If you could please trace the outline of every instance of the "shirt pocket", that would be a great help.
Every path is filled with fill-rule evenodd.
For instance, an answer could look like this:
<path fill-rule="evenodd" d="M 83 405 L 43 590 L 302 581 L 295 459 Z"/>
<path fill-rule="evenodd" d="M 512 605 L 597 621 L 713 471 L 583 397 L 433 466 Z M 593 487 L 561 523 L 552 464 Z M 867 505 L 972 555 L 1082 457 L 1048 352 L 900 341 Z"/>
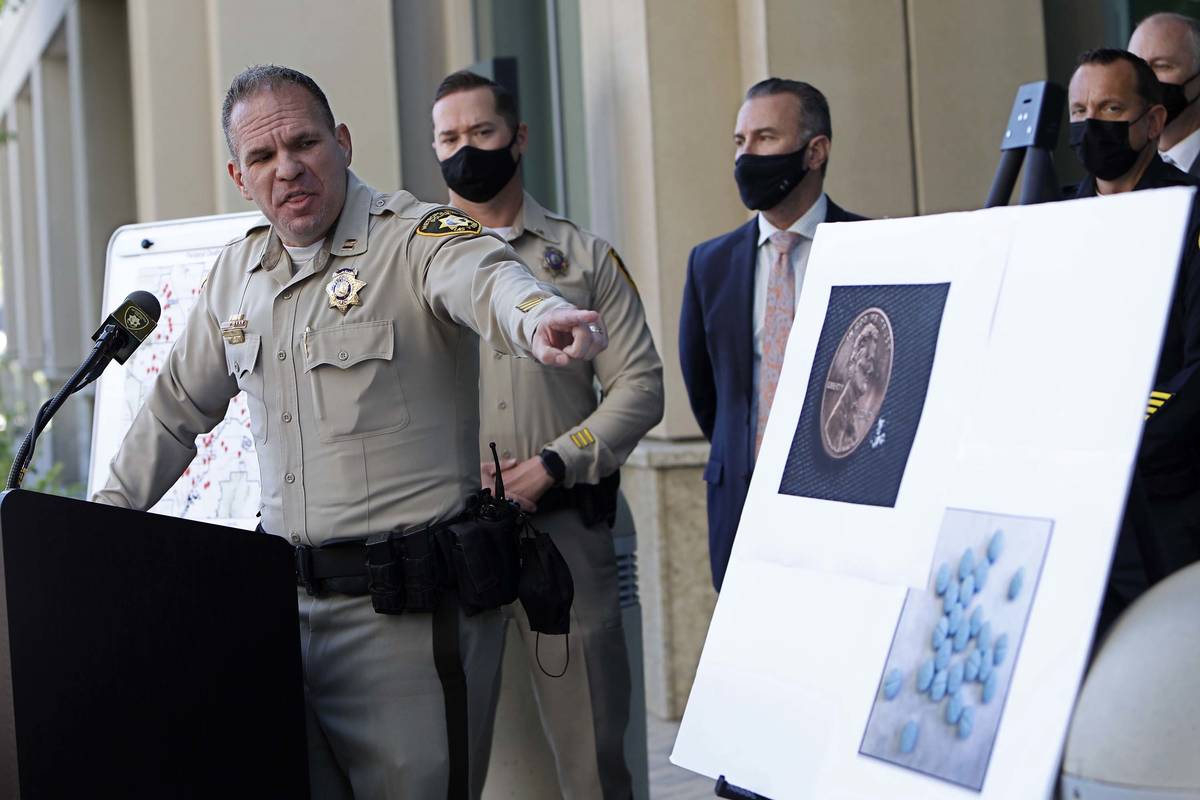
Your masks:
<path fill-rule="evenodd" d="M 321 441 L 331 442 L 360 438 L 398 431 L 407 426 L 410 418 L 402 389 L 398 368 L 393 358 L 394 344 L 394 326 L 391 320 L 339 325 L 305 332 L 303 344 L 314 409 Z"/>
<path fill-rule="evenodd" d="M 245 334 L 244 341 L 236 343 L 224 342 L 228 373 L 236 379 L 240 389 L 246 393 L 251 420 L 251 431 L 256 441 L 263 444 L 267 441 L 268 425 L 265 397 L 264 367 L 257 364 L 261 347 L 261 337 L 257 334 Z"/>

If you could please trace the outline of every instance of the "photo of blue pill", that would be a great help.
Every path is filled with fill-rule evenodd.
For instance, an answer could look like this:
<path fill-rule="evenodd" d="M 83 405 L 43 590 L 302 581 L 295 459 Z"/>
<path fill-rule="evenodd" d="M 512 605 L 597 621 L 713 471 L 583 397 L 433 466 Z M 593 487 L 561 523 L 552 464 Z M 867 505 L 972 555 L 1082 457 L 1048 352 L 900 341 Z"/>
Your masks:
<path fill-rule="evenodd" d="M 975 713 L 973 707 L 964 707 L 958 722 L 957 735 L 959 739 L 967 739 L 971 734 L 973 730 Z"/>
<path fill-rule="evenodd" d="M 963 617 L 963 612 L 961 606 L 956 605 L 950 612 L 950 613 L 939 620 L 938 627 L 940 627 L 943 620 L 947 623 L 946 634 L 952 635 L 957 633 L 962 623 Z"/>
<path fill-rule="evenodd" d="M 952 646 L 953 652 L 958 653 L 965 650 L 970 641 L 969 625 L 964 624 L 958 630 L 952 641 Z"/>
<path fill-rule="evenodd" d="M 974 573 L 972 572 L 962 579 L 959 592 L 959 600 L 961 604 L 965 606 L 969 604 L 974 596 L 976 591 Z"/>
<path fill-rule="evenodd" d="M 988 561 L 994 564 L 998 559 L 1003 551 L 1004 543 L 1004 535 L 1002 530 L 998 529 L 993 533 L 987 547 L 987 555 Z"/>
<path fill-rule="evenodd" d="M 961 581 L 965 577 L 973 572 L 975 566 L 975 562 L 973 553 L 968 547 L 964 552 L 960 560 L 958 570 L 958 576 Z"/>
<path fill-rule="evenodd" d="M 932 647 L 936 652 L 949 635 L 949 622 L 946 616 L 940 616 L 933 633 L 931 641 Z"/>
<path fill-rule="evenodd" d="M 957 724 L 961 717 L 964 707 L 961 691 L 956 691 L 951 694 L 946 707 L 945 718 L 948 723 L 952 725 Z"/>
<path fill-rule="evenodd" d="M 916 680 L 916 688 L 919 693 L 924 693 L 928 691 L 934 676 L 935 670 L 934 661 L 931 659 L 923 662 L 917 673 Z"/>
<path fill-rule="evenodd" d="M 950 568 L 948 564 L 944 563 L 938 569 L 935 580 L 935 592 L 940 596 L 945 592 L 950 580 Z"/>
<path fill-rule="evenodd" d="M 944 670 L 947 666 L 950 660 L 952 652 L 952 642 L 946 639 L 939 647 L 935 656 L 934 663 L 935 669 L 939 671 Z"/>
<path fill-rule="evenodd" d="M 1010 601 L 1015 600 L 1020 594 L 1023 587 L 1025 571 L 1023 566 L 1014 573 L 1008 588 L 1007 596 Z"/>
<path fill-rule="evenodd" d="M 983 590 L 990 570 L 989 566 L 990 562 L 986 559 L 981 559 L 977 565 L 974 572 L 975 584 L 975 590 L 977 593 Z"/>
<path fill-rule="evenodd" d="M 971 637 L 976 637 L 981 627 L 984 620 L 984 612 L 982 606 L 977 606 L 973 611 L 970 618 L 969 627 Z"/>
<path fill-rule="evenodd" d="M 984 682 L 981 696 L 983 703 L 989 703 L 996 694 L 998 683 L 998 672 L 992 672 Z"/>
<path fill-rule="evenodd" d="M 943 595 L 943 605 L 944 613 L 948 614 L 957 603 L 959 598 L 959 583 L 952 579 L 948 584 Z"/>
<path fill-rule="evenodd" d="M 998 635 L 993 645 L 994 657 L 994 663 L 997 667 L 1003 662 L 1007 653 L 1008 643 L 1008 633 Z"/>
<path fill-rule="evenodd" d="M 976 637 L 977 641 L 977 647 L 981 650 L 987 650 L 991 648 L 992 638 L 992 630 L 990 622 L 984 621 L 981 625 Z"/>
<path fill-rule="evenodd" d="M 937 670 L 930 687 L 930 699 L 935 702 L 942 700 L 946 693 L 947 687 L 947 674 L 946 670 Z"/>
<path fill-rule="evenodd" d="M 883 692 L 885 699 L 890 700 L 894 699 L 900 691 L 902 684 L 903 674 L 899 668 L 893 668 L 886 676 L 883 683 Z"/>
<path fill-rule="evenodd" d="M 918 724 L 911 720 L 906 723 L 901 732 L 900 737 L 900 749 L 901 753 L 908 754 L 912 753 L 915 749 L 918 740 L 919 728 Z"/>
<path fill-rule="evenodd" d="M 951 694 L 958 692 L 963 682 L 965 669 L 963 661 L 958 661 L 950 666 L 947 671 L 947 692 Z"/>
<path fill-rule="evenodd" d="M 964 673 L 964 681 L 975 681 L 979 672 L 981 657 L 980 651 L 974 649 L 965 660 Z"/>
<path fill-rule="evenodd" d="M 992 674 L 994 665 L 992 651 L 988 650 L 980 650 L 980 662 L 977 680 L 982 683 L 986 682 L 987 678 Z"/>

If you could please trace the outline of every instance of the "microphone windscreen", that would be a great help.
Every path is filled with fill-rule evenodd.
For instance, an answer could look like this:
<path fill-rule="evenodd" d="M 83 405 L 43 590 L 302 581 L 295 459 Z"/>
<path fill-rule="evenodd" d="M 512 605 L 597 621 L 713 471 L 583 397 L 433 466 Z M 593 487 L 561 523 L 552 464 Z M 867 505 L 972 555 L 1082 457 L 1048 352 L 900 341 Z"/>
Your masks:
<path fill-rule="evenodd" d="M 128 295 L 125 302 L 131 304 L 135 305 L 143 311 L 156 323 L 160 317 L 161 311 L 161 307 L 159 302 L 155 296 L 149 292 L 142 290 L 136 290 Z"/>

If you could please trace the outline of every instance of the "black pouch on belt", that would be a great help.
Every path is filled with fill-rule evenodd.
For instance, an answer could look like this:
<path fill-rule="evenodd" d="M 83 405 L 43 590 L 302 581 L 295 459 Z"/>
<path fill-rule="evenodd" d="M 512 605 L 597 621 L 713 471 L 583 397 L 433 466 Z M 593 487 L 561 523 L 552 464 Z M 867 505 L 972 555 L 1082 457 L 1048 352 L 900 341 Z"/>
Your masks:
<path fill-rule="evenodd" d="M 406 598 L 404 568 L 398 548 L 394 546 L 394 538 L 392 534 L 381 534 L 368 538 L 366 545 L 366 563 L 368 582 L 368 590 L 375 612 L 383 614 L 402 614 L 406 609 Z"/>
<path fill-rule="evenodd" d="M 473 497 L 464 518 L 447 526 L 440 535 L 464 613 L 469 616 L 514 602 L 517 598 L 520 567 L 516 511 L 508 502 L 495 500 L 485 491 Z"/>
<path fill-rule="evenodd" d="M 519 598 L 529 620 L 531 630 L 550 635 L 569 634 L 570 614 L 574 592 L 573 580 L 568 564 L 549 535 L 544 532 L 535 530 L 522 538 L 520 545 L 522 564 L 518 590 Z"/>

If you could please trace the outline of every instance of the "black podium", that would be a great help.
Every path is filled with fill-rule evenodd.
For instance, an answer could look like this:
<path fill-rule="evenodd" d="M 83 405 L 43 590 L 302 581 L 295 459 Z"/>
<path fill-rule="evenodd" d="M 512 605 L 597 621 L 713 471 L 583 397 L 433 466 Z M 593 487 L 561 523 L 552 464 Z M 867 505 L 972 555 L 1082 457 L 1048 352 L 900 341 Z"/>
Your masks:
<path fill-rule="evenodd" d="M 274 537 L 16 489 L 0 495 L 0 799 L 116 797 L 128 798 L 309 797 L 295 583 L 290 546 Z"/>

